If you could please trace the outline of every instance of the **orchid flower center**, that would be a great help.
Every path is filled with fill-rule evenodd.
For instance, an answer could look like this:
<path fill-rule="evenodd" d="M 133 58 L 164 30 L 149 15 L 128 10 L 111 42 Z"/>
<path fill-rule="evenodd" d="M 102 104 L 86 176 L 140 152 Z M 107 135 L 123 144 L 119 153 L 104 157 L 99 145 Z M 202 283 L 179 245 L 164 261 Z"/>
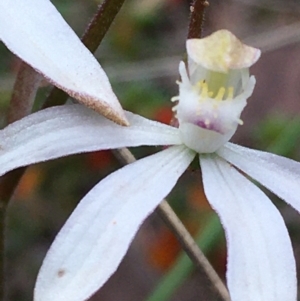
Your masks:
<path fill-rule="evenodd" d="M 207 80 L 201 80 L 197 83 L 197 87 L 198 85 L 201 92 L 200 93 L 200 101 L 202 101 L 208 98 L 214 98 L 214 99 L 219 101 L 224 100 L 231 100 L 233 99 L 233 95 L 234 89 L 232 86 L 227 88 L 227 89 L 223 86 L 222 86 L 217 89 L 213 89 L 209 90 L 209 87 L 206 81 Z M 226 97 L 225 99 L 225 94 L 227 94 Z"/>
<path fill-rule="evenodd" d="M 259 57 L 260 51 L 243 44 L 229 32 L 225 30 L 221 30 L 206 38 L 189 40 L 187 42 L 188 62 L 187 66 L 182 62 L 180 63 L 179 70 L 181 77 L 181 82 L 178 82 L 179 86 L 179 95 L 171 99 L 178 102 L 173 108 L 175 115 L 178 120 L 180 133 L 183 143 L 192 149 L 200 153 L 209 153 L 214 152 L 227 142 L 233 135 L 239 125 L 244 124 L 240 118 L 241 113 L 247 103 L 247 99 L 252 93 L 255 82 L 254 77 L 249 77 L 249 68 Z"/>
<path fill-rule="evenodd" d="M 226 86 L 227 74 L 216 72 L 210 71 L 212 72 L 208 72 L 208 74 L 207 79 L 201 79 L 196 83 L 196 87 L 198 87 L 199 88 L 200 100 L 204 100 L 208 98 L 214 98 L 215 100 L 219 100 L 219 101 L 227 99 L 233 99 L 234 89 L 233 85 L 228 87 Z"/>

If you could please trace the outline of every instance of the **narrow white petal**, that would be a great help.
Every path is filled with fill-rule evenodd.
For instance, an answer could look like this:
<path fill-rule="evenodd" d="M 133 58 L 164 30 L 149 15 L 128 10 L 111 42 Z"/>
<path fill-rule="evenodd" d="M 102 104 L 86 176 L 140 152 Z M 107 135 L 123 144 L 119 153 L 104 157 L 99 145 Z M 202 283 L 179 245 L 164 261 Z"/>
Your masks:
<path fill-rule="evenodd" d="M 226 232 L 228 247 L 227 281 L 232 301 L 296 301 L 297 292 L 295 264 L 292 248 L 288 233 L 281 215 L 265 194 L 227 162 L 215 155 L 204 155 L 200 158 L 202 171 L 205 193 L 212 206 L 220 216 L 221 220 Z"/>
<path fill-rule="evenodd" d="M 114 272 L 127 251 L 128 247 L 141 224 L 175 185 L 178 179 L 188 166 L 194 157 L 194 153 L 183 146 L 174 146 L 149 157 L 142 159 L 123 168 L 110 175 L 92 189 L 80 203 L 57 236 L 45 259 L 37 280 L 34 301 L 80 301 L 85 300 L 103 285 Z"/>
<path fill-rule="evenodd" d="M 10 170 L 23 166 L 72 154 L 91 151 L 124 147 L 146 145 L 172 145 L 181 144 L 178 129 L 161 123 L 149 120 L 133 113 L 127 112 L 126 115 L 132 126 L 126 127 L 120 126 L 89 109 L 81 105 L 66 105 L 47 109 L 30 115 L 8 126 L 0 132 L 0 176 Z"/>
<path fill-rule="evenodd" d="M 7 0 L 2 0 L 0 3 L 0 38 L 10 50 L 42 74 L 54 84 L 85 104 L 118 123 L 127 124 L 123 111 L 116 97 L 111 88 L 108 78 L 95 58 L 81 42 L 50 1 L 46 0 L 17 0 L 13 1 Z"/>
<path fill-rule="evenodd" d="M 251 149 L 230 143 L 228 143 L 218 151 L 218 154 L 269 189 L 275 194 L 284 200 L 292 206 L 300 213 L 300 163 L 290 159 L 273 154 L 261 151 Z"/>

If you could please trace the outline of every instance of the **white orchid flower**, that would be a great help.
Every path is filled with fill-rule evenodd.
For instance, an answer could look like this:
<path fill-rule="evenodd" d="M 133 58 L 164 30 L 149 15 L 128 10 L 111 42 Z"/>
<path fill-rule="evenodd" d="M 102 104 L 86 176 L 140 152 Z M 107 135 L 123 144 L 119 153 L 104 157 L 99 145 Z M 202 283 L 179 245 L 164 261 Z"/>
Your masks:
<path fill-rule="evenodd" d="M 0 170 L 1 174 L 18 167 L 71 154 L 96 150 L 145 145 L 168 145 L 167 149 L 126 166 L 108 176 L 92 189 L 81 201 L 56 238 L 45 259 L 37 279 L 35 291 L 35 301 L 79 301 L 86 300 L 107 281 L 117 268 L 142 222 L 171 190 L 194 158 L 199 154 L 205 192 L 209 201 L 220 217 L 226 232 L 228 247 L 227 283 L 232 301 L 296 301 L 296 281 L 295 262 L 289 236 L 281 215 L 265 194 L 239 171 L 242 171 L 258 181 L 300 211 L 300 163 L 275 155 L 242 147 L 228 142 L 241 122 L 240 115 L 246 104 L 246 99 L 251 95 L 255 82 L 254 78 L 249 76 L 248 68 L 258 60 L 261 51 L 244 45 L 226 30 L 221 30 L 204 39 L 187 41 L 188 70 L 181 61 L 180 72 L 182 80 L 179 84 L 180 91 L 175 109 L 179 125 L 178 129 L 127 112 L 126 117 L 132 126 L 122 127 L 79 105 L 72 105 L 40 111 L 12 124 L 0 132 Z"/>
<path fill-rule="evenodd" d="M 30 65 L 52 83 L 69 94 L 80 102 L 122 125 L 128 125 L 126 118 L 117 98 L 113 92 L 107 76 L 97 61 L 76 35 L 49 0 L 17 0 L 15 1 L 5 0 L 0 1 L 0 38 L 7 47 L 24 61 Z"/>

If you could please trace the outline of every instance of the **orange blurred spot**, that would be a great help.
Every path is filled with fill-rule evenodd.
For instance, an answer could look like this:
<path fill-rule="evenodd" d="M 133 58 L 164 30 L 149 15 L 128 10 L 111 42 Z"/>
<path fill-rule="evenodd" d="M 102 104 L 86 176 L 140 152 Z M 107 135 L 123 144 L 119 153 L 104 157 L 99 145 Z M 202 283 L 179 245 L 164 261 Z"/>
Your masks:
<path fill-rule="evenodd" d="M 218 273 L 220 275 L 221 275 L 225 276 L 226 272 L 227 258 L 227 254 L 226 245 L 224 244 L 219 244 L 212 252 L 209 257 L 210 260 L 215 269 Z"/>
<path fill-rule="evenodd" d="M 173 116 L 173 111 L 172 113 L 171 108 L 167 107 L 162 107 L 158 109 L 157 109 L 154 115 L 154 119 L 158 121 L 166 124 L 170 124 L 170 122 Z"/>
<path fill-rule="evenodd" d="M 148 253 L 148 260 L 150 264 L 154 267 L 163 271 L 168 269 L 172 265 L 174 261 L 177 257 L 181 249 L 180 245 L 178 241 L 171 231 L 167 229 L 161 229 L 157 236 L 157 237 L 149 247 L 147 251 Z"/>
<path fill-rule="evenodd" d="M 89 169 L 94 170 L 104 169 L 108 167 L 112 163 L 113 159 L 113 156 L 111 152 L 112 151 L 106 150 L 102 151 L 98 151 L 86 154 L 86 158 Z"/>
<path fill-rule="evenodd" d="M 29 168 L 28 168 L 26 172 L 20 181 L 15 192 L 15 196 L 18 198 L 26 199 L 30 197 L 33 193 L 38 185 L 42 182 L 42 173 L 41 169 L 37 166 L 33 166 Z"/>
<path fill-rule="evenodd" d="M 187 198 L 188 202 L 196 209 L 201 211 L 205 210 L 208 211 L 212 210 L 212 209 L 206 198 L 203 188 L 201 185 L 195 185 L 189 188 L 189 194 Z"/>
<path fill-rule="evenodd" d="M 150 265 L 162 271 L 168 270 L 174 263 L 177 259 L 182 250 L 182 246 L 174 234 L 167 228 L 161 228 L 159 232 L 154 239 L 151 244 L 146 251 L 147 253 L 148 263 L 149 261 Z M 199 221 L 197 224 L 194 222 L 189 220 L 186 222 L 184 222 L 185 226 L 193 236 L 199 230 Z"/>

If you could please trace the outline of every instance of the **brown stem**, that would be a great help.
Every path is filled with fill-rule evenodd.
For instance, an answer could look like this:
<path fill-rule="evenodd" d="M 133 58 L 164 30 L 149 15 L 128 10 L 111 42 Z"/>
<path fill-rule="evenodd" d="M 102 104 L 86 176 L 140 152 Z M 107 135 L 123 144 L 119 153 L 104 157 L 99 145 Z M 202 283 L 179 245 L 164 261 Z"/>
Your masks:
<path fill-rule="evenodd" d="M 191 14 L 190 15 L 190 19 L 188 35 L 188 39 L 199 38 L 203 37 L 202 36 L 202 32 L 204 17 L 205 8 L 209 6 L 209 2 L 206 0 L 194 0 L 191 6 L 190 5 L 190 10 Z"/>
<path fill-rule="evenodd" d="M 93 53 L 96 51 L 101 42 L 116 16 L 120 10 L 125 1 L 126 0 L 105 0 L 101 5 L 100 4 L 96 13 L 92 19 L 82 37 L 82 41 L 85 46 Z"/>
<path fill-rule="evenodd" d="M 82 37 L 82 42 L 92 53 L 96 51 L 101 42 L 116 16 L 120 10 L 125 0 L 105 0 L 98 8 L 96 13 L 87 27 L 85 32 Z M 68 98 L 67 94 L 56 87 L 53 87 L 44 104 L 44 108 L 56 105 L 61 105 L 65 103 Z"/>
<path fill-rule="evenodd" d="M 219 296 L 225 301 L 230 301 L 229 293 L 225 285 L 209 262 L 206 257 L 202 251 L 198 246 L 194 239 L 187 230 L 166 200 L 163 200 L 156 210 L 156 211 L 172 231 L 177 238 L 181 242 L 182 247 L 193 262 L 197 268 L 204 272 L 211 283 L 212 287 Z"/>
<path fill-rule="evenodd" d="M 8 112 L 8 116 L 7 120 L 8 124 L 20 119 L 29 114 L 30 114 L 34 101 L 36 93 L 41 81 L 42 76 L 38 73 L 30 66 L 26 62 L 21 62 L 14 86 L 12 96 L 11 98 Z"/>

